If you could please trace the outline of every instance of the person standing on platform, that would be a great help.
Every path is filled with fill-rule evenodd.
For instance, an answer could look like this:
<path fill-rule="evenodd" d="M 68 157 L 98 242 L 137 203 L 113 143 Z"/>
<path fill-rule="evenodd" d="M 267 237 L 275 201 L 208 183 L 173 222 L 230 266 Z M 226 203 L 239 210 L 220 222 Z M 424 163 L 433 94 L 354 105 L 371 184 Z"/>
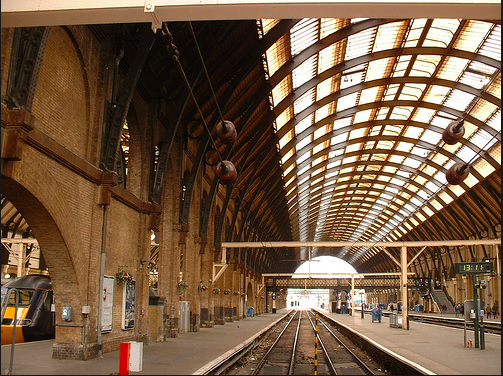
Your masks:
<path fill-rule="evenodd" d="M 459 317 L 460 309 L 460 303 L 457 303 L 455 307 L 455 313 L 456 317 Z"/>
<path fill-rule="evenodd" d="M 491 308 L 488 306 L 490 305 L 488 305 L 485 310 L 486 314 L 486 315 L 488 319 L 491 318 Z"/>

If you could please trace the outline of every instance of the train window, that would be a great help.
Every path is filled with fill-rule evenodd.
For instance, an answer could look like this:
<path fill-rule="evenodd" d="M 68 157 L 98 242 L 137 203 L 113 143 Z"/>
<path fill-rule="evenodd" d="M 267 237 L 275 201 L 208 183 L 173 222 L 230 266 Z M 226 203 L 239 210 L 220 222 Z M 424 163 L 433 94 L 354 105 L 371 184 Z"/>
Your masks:
<path fill-rule="evenodd" d="M 46 291 L 44 302 L 44 309 L 48 312 L 52 311 L 51 310 L 51 305 L 53 302 L 53 292 L 51 291 Z"/>
<path fill-rule="evenodd" d="M 30 303 L 34 294 L 35 290 L 27 289 L 16 289 L 19 293 L 19 306 L 28 306 Z M 11 293 L 9 297 L 9 305 L 13 305 L 13 307 L 16 303 L 16 300 L 15 293 Z"/>

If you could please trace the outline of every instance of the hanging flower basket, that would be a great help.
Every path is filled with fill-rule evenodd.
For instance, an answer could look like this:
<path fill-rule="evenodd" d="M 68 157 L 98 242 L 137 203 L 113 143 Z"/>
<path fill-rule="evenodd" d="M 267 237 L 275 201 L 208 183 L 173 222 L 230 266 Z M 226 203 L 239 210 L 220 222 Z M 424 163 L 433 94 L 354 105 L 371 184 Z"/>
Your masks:
<path fill-rule="evenodd" d="M 217 295 L 221 293 L 219 292 L 222 291 L 218 288 L 214 288 L 213 290 L 213 294 Z"/>
<path fill-rule="evenodd" d="M 225 289 L 224 292 L 225 295 L 229 295 L 231 292 L 231 290 L 229 289 Z"/>
<path fill-rule="evenodd" d="M 178 289 L 180 294 L 182 294 L 184 290 L 188 287 L 188 283 L 184 280 L 180 280 L 177 284 Z"/>
<path fill-rule="evenodd" d="M 119 284 L 128 284 L 132 282 L 133 281 L 133 277 L 132 274 L 127 272 L 123 270 L 119 270 L 116 274 L 116 279 Z"/>
<path fill-rule="evenodd" d="M 198 288 L 199 291 L 207 291 L 209 288 L 209 286 L 205 284 L 204 285 L 201 281 L 201 283 L 199 283 Z"/>

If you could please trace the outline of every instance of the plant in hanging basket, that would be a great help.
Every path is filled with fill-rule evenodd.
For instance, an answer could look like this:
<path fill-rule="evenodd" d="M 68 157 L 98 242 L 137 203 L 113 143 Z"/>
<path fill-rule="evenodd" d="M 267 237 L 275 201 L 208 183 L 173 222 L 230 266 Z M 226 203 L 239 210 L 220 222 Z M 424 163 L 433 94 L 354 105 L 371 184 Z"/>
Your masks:
<path fill-rule="evenodd" d="M 214 288 L 213 291 L 214 294 L 216 295 L 220 294 L 220 291 L 222 291 L 218 288 Z"/>
<path fill-rule="evenodd" d="M 184 280 L 180 280 L 177 284 L 178 289 L 180 294 L 188 287 L 188 283 Z"/>
<path fill-rule="evenodd" d="M 116 279 L 119 284 L 127 284 L 132 282 L 133 281 L 133 277 L 132 274 L 127 272 L 123 270 L 119 270 L 116 274 Z"/>
<path fill-rule="evenodd" d="M 209 286 L 201 282 L 200 282 L 198 286 L 198 290 L 201 291 L 207 291 L 209 288 Z"/>
<path fill-rule="evenodd" d="M 229 289 L 225 289 L 224 292 L 225 295 L 229 295 L 231 292 L 231 290 Z"/>

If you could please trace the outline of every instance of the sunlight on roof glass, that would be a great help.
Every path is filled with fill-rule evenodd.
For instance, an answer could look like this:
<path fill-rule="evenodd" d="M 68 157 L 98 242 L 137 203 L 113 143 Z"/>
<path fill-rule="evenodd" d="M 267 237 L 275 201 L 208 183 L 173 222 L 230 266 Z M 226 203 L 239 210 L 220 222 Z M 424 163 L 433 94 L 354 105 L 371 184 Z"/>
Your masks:
<path fill-rule="evenodd" d="M 355 268 L 347 262 L 337 257 L 329 256 L 317 256 L 305 262 L 297 268 L 292 278 L 348 278 L 357 273 Z"/>

